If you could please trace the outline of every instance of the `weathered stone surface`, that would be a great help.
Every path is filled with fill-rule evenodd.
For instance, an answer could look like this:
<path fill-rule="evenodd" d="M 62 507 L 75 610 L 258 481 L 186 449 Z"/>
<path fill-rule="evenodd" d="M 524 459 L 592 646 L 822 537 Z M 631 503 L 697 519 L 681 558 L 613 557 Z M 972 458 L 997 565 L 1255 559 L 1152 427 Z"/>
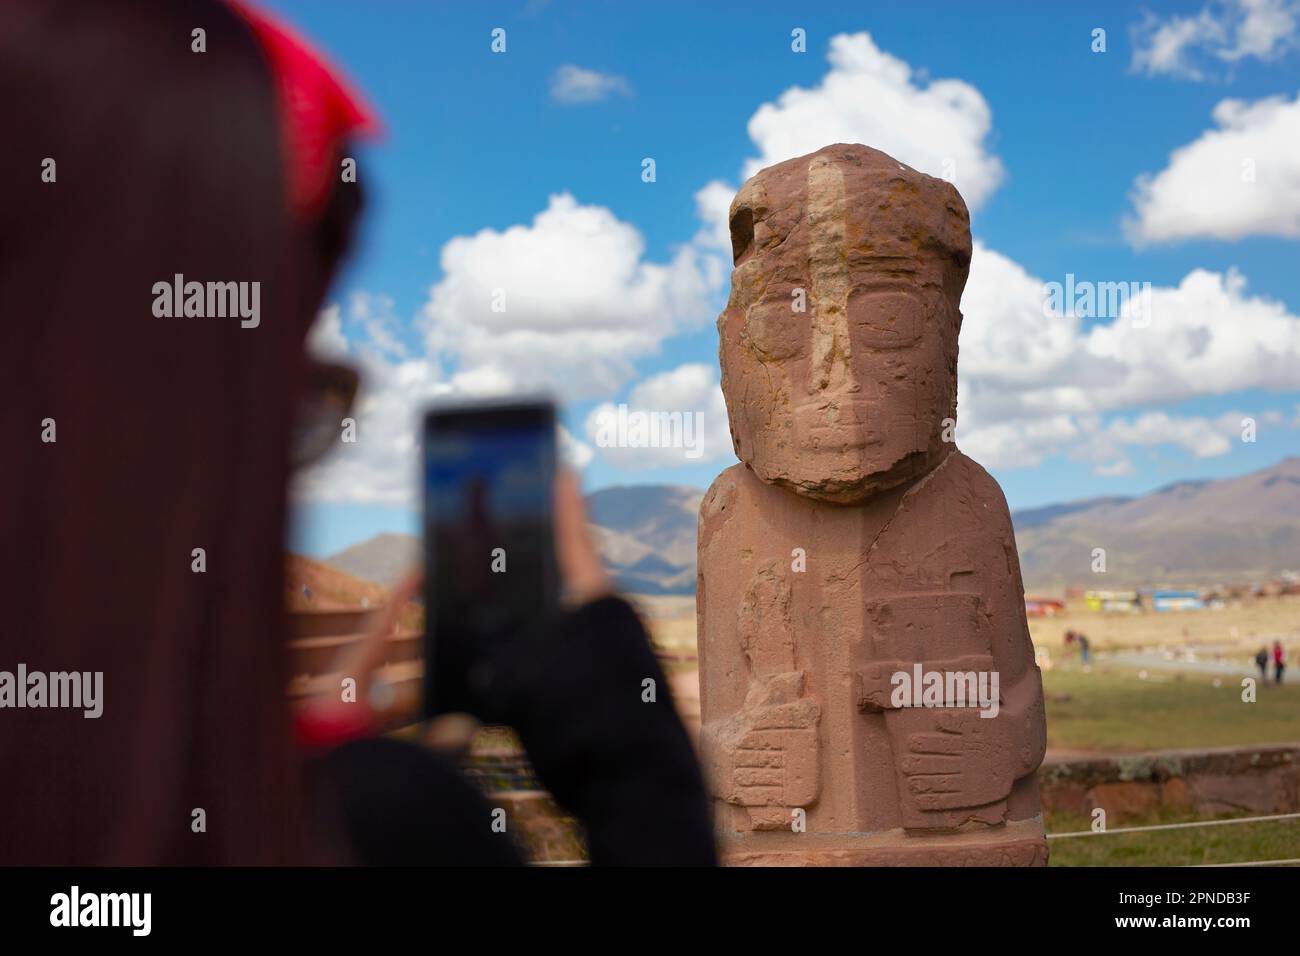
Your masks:
<path fill-rule="evenodd" d="M 765 169 L 743 185 L 732 203 L 730 218 L 735 260 L 730 301 L 718 321 L 722 377 L 737 454 L 762 480 L 823 500 L 850 504 L 928 473 L 952 448 L 942 441 L 943 419 L 955 417 L 957 337 L 961 318 L 958 306 L 971 255 L 968 212 L 958 192 L 947 182 L 926 176 L 869 147 L 838 145 Z"/>
<path fill-rule="evenodd" d="M 1047 846 L 1037 819 L 1009 823 L 994 842 L 978 832 L 918 837 L 898 833 L 862 836 L 849 835 L 767 834 L 770 838 L 763 849 L 752 849 L 745 840 L 734 841 L 727 847 L 726 863 L 735 866 L 976 866 L 1046 866 L 1048 859 Z"/>
<path fill-rule="evenodd" d="M 697 612 L 700 648 L 701 748 L 716 808 L 723 853 L 733 863 L 1029 865 L 1047 861 L 1035 774 L 1046 744 L 1041 683 L 1026 625 L 1018 560 L 1005 500 L 993 479 L 949 441 L 955 412 L 958 306 L 970 259 L 969 218 L 957 191 L 868 147 L 838 145 L 764 170 L 741 187 L 730 212 L 736 267 L 728 306 L 718 320 L 723 385 L 739 464 L 719 475 L 700 506 Z M 892 676 L 919 664 L 927 671 L 998 674 L 998 715 L 986 718 L 970 707 L 903 708 L 891 702 Z"/>

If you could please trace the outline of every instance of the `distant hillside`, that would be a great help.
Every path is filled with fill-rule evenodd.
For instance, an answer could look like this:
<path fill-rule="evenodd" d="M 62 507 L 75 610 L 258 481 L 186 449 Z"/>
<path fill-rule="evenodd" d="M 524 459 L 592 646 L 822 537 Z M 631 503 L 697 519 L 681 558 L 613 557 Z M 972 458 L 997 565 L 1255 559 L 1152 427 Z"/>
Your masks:
<path fill-rule="evenodd" d="M 1095 498 L 1017 511 L 1012 515 L 1025 581 L 1030 590 L 1054 589 L 1073 584 L 1107 587 L 1249 581 L 1300 567 L 1300 458 L 1290 458 L 1268 469 L 1232 479 L 1178 483 L 1142 496 Z M 620 589 L 650 596 L 694 593 L 697 514 L 703 491 L 674 485 L 614 486 L 592 493 L 587 500 L 596 541 Z M 360 578 L 391 585 L 418 557 L 418 539 L 408 535 L 381 534 L 328 559 L 326 563 Z M 1106 548 L 1107 574 L 1095 575 L 1091 570 L 1093 548 Z"/>
<path fill-rule="evenodd" d="M 1249 581 L 1300 567 L 1300 458 L 1288 458 L 1275 466 L 1232 479 L 1176 483 L 1140 497 L 1101 499 L 1083 503 L 1046 521 L 1024 522 L 1020 513 L 1013 515 L 1022 567 L 1027 584 L 1038 589 L 1073 584 L 1129 586 Z M 1091 573 L 1092 550 L 1105 547 L 1107 574 Z"/>
<path fill-rule="evenodd" d="M 420 563 L 420 543 L 418 537 L 397 533 L 381 533 L 325 559 L 325 563 L 356 577 L 388 586 L 396 584 L 406 572 Z"/>
<path fill-rule="evenodd" d="M 697 518 L 703 491 L 690 487 L 649 485 L 645 486 L 617 486 L 599 490 L 588 496 L 589 518 L 595 527 L 596 541 L 620 589 L 637 594 L 694 594 Z"/>
<path fill-rule="evenodd" d="M 1129 501 L 1131 498 L 1115 496 L 1084 499 L 1072 502 L 1053 504 L 1015 511 L 1012 515 L 1014 527 L 1018 533 L 1029 529 L 1046 525 L 1069 514 L 1105 504 L 1116 504 Z"/>
<path fill-rule="evenodd" d="M 290 554 L 286 556 L 286 605 L 290 610 L 317 609 L 332 609 L 358 606 L 364 603 L 379 605 L 386 599 L 387 588 L 371 580 L 361 579 L 326 563 L 302 556 Z"/>
<path fill-rule="evenodd" d="M 622 591 L 651 595 L 693 594 L 695 583 L 695 552 L 696 518 L 703 492 L 694 488 L 650 485 L 608 487 L 586 497 L 595 543 L 606 560 L 615 583 Z M 419 560 L 419 538 L 402 534 L 384 532 L 325 559 L 325 564 L 362 579 L 390 586 Z"/>
<path fill-rule="evenodd" d="M 375 582 L 360 579 L 320 561 L 290 553 L 286 558 L 286 607 L 291 611 L 329 610 L 362 606 L 381 607 L 388 599 L 388 588 Z M 420 630 L 423 626 L 423 606 L 412 602 L 403 611 L 399 621 L 402 627 L 411 630 Z"/>

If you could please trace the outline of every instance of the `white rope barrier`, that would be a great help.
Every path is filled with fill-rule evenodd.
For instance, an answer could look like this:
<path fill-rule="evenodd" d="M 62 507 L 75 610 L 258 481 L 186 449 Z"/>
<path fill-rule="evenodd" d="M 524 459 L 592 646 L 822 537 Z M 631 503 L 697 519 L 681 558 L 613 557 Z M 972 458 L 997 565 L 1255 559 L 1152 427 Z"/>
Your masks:
<path fill-rule="evenodd" d="M 1063 833 L 1047 834 L 1048 839 L 1061 839 L 1085 836 L 1107 835 L 1117 833 L 1149 832 L 1154 831 L 1211 826 L 1294 819 L 1300 818 L 1300 813 L 1274 815 L 1189 822 L 1096 830 L 1076 831 Z"/>
<path fill-rule="evenodd" d="M 1096 831 L 1078 831 L 1062 833 L 1046 834 L 1048 840 L 1124 833 L 1147 832 L 1222 825 L 1300 819 L 1300 813 L 1292 813 L 1251 817 L 1118 828 Z M 1300 858 L 1271 860 L 1249 861 L 1236 863 L 1188 864 L 1193 867 L 1240 867 L 1265 866 L 1300 865 Z M 537 867 L 556 866 L 588 866 L 588 860 L 557 860 L 553 861 L 530 861 L 528 865 Z"/>
<path fill-rule="evenodd" d="M 541 860 L 537 861 L 528 861 L 526 865 L 536 867 L 586 867 L 590 866 L 590 862 L 586 860 Z"/>
<path fill-rule="evenodd" d="M 1291 865 L 1300 864 L 1300 858 L 1294 858 L 1292 859 L 1264 860 L 1265 861 L 1250 861 L 1234 863 L 1196 864 L 1188 865 L 1197 868 L 1251 867 L 1274 866 Z"/>

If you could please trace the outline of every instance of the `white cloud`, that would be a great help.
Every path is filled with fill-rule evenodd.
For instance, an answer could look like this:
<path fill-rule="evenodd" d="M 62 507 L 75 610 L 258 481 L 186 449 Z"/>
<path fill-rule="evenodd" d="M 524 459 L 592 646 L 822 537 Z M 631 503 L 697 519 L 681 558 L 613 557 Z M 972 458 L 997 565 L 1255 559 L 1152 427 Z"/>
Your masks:
<path fill-rule="evenodd" d="M 1226 454 L 1243 439 L 1244 423 L 1248 417 L 1274 421 L 1284 418 L 1278 410 L 1269 410 L 1255 417 L 1238 411 L 1228 411 L 1212 418 L 1201 416 L 1176 416 L 1157 410 L 1142 413 L 1131 418 L 1116 417 L 1103 427 L 1094 421 L 1085 422 L 1083 439 L 1069 452 L 1072 460 L 1093 462 L 1092 473 L 1103 477 L 1126 476 L 1137 471 L 1128 454 L 1128 448 L 1149 448 L 1162 445 L 1180 446 L 1198 459 L 1216 457 Z"/>
<path fill-rule="evenodd" d="M 1296 369 L 1300 362 L 1300 321 L 1280 302 L 1246 294 L 1247 279 L 1233 269 L 1223 274 L 1196 268 L 1175 287 L 1153 287 L 1150 326 L 1142 329 L 1126 318 L 1092 327 L 1083 341 L 1084 354 L 1121 370 L 1121 374 L 1102 383 L 1095 400 L 1099 406 L 1125 407 L 1158 402 L 1173 402 L 1201 395 L 1221 395 L 1249 388 L 1287 390 L 1296 388 Z"/>
<path fill-rule="evenodd" d="M 1123 457 L 1110 462 L 1097 465 L 1093 468 L 1093 473 L 1101 477 L 1122 477 L 1135 474 L 1136 469 L 1131 460 Z"/>
<path fill-rule="evenodd" d="M 727 413 L 716 370 L 711 365 L 688 363 L 670 371 L 651 376 L 637 385 L 623 404 L 622 420 L 630 425 L 619 434 L 620 408 L 613 402 L 601 403 L 588 414 L 585 424 L 587 439 L 597 446 L 600 456 L 613 464 L 630 469 L 668 467 L 714 460 L 732 452 Z M 645 447 L 637 434 L 638 422 L 650 425 L 647 416 L 659 416 L 661 441 L 657 447 Z"/>
<path fill-rule="evenodd" d="M 1233 240 L 1252 235 L 1272 235 L 1300 239 L 1300 97 L 1271 97 L 1252 102 L 1230 99 L 1217 103 L 1212 114 L 1217 126 L 1171 154 L 1168 166 L 1154 176 L 1141 176 L 1136 179 L 1133 198 L 1136 216 L 1125 224 L 1130 241 L 1139 244 L 1202 238 Z"/>
<path fill-rule="evenodd" d="M 720 180 L 712 180 L 695 193 L 696 213 L 702 224 L 693 241 L 697 245 L 705 249 L 719 251 L 730 257 L 732 252 L 729 223 L 730 204 L 736 192 L 736 187 Z"/>
<path fill-rule="evenodd" d="M 552 76 L 550 82 L 550 96 L 557 102 L 569 105 L 593 103 L 603 101 L 613 94 L 630 95 L 631 89 L 627 79 L 619 75 L 607 74 L 569 64 L 559 66 Z"/>
<path fill-rule="evenodd" d="M 294 493 L 307 499 L 415 505 L 417 412 L 433 398 L 454 395 L 480 397 L 525 391 L 546 392 L 565 402 L 614 394 L 635 378 L 634 359 L 656 353 L 666 337 L 713 316 L 712 298 L 725 279 L 718 259 L 688 244 L 665 264 L 646 260 L 641 233 L 605 208 L 581 205 L 569 194 L 556 195 L 531 223 L 452 238 L 442 249 L 443 278 L 433 285 L 416 327 L 424 334 L 424 354 L 413 356 L 405 344 L 391 297 L 362 293 L 352 296 L 346 315 L 337 304 L 324 310 L 309 335 L 309 346 L 325 357 L 350 360 L 362 368 L 363 388 L 358 400 L 356 444 L 341 444 L 325 461 L 298 477 Z M 593 457 L 592 449 L 562 429 L 560 450 L 571 467 L 584 467 Z"/>
<path fill-rule="evenodd" d="M 1173 15 L 1163 19 L 1148 13 L 1142 22 L 1133 28 L 1133 68 L 1150 76 L 1164 75 L 1193 80 L 1210 79 L 1213 64 L 1232 64 L 1250 58 L 1267 62 L 1277 59 L 1296 46 L 1300 28 L 1300 3 L 1295 0 L 1227 0 L 1206 7 L 1194 16 Z"/>
<path fill-rule="evenodd" d="M 936 79 L 923 85 L 909 64 L 879 49 L 868 32 L 832 36 L 828 57 L 830 68 L 816 88 L 792 87 L 779 94 L 775 102 L 763 103 L 749 119 L 747 130 L 760 155 L 744 162 L 740 178 L 746 179 L 766 167 L 838 143 L 859 143 L 879 149 L 920 171 L 953 181 L 971 210 L 983 204 L 1004 179 L 1004 167 L 985 142 L 992 129 L 992 111 L 976 87 L 958 79 Z M 697 214 L 703 224 L 693 241 L 699 248 L 731 254 L 728 214 L 737 186 L 715 179 L 695 193 Z"/>
<path fill-rule="evenodd" d="M 327 360 L 345 357 L 348 351 L 347 341 L 342 331 L 341 310 L 337 304 L 331 304 L 320 311 L 308 332 L 306 346 L 308 352 L 318 358 Z"/>
<path fill-rule="evenodd" d="M 1300 359 L 1300 320 L 1280 303 L 1246 293 L 1246 279 L 1237 272 L 1192 271 L 1175 287 L 1152 286 L 1149 316 L 1144 323 L 1129 311 L 1088 326 L 1075 317 L 1043 314 L 1044 282 L 1008 258 L 976 241 L 968 285 L 961 305 L 965 316 L 960 340 L 958 441 L 972 456 L 992 467 L 1034 467 L 1051 454 L 1083 448 L 1089 461 L 1113 462 L 1121 446 L 1158 442 L 1178 444 L 1201 457 L 1224 453 L 1229 447 L 1218 438 L 1240 430 L 1241 414 L 1226 415 L 1208 424 L 1203 420 L 1140 416 L 1134 423 L 1101 425 L 1102 417 L 1127 410 L 1252 389 L 1294 390 Z"/>
<path fill-rule="evenodd" d="M 1003 180 L 1002 161 L 988 151 L 985 141 L 992 128 L 992 111 L 976 87 L 958 79 L 935 79 L 923 85 L 908 63 L 879 49 L 868 32 L 833 36 L 828 57 L 831 67 L 816 88 L 793 87 L 780 94 L 775 103 L 765 103 L 752 115 L 747 128 L 761 155 L 745 162 L 745 179 L 764 167 L 840 142 L 861 143 L 876 148 L 921 171 L 939 177 L 948 172 L 971 209 L 980 206 Z"/>
<path fill-rule="evenodd" d="M 324 459 L 294 476 L 292 494 L 298 500 L 417 506 L 418 411 L 432 400 L 452 393 L 456 388 L 444 378 L 436 361 L 429 358 L 411 358 L 397 337 L 398 324 L 390 297 L 359 292 L 352 295 L 347 321 L 338 303 L 322 308 L 306 338 L 307 351 L 320 360 L 348 363 L 358 370 L 362 382 L 350 416 L 356 421 L 355 442 L 338 442 Z M 352 332 L 352 343 L 344 332 L 345 326 Z"/>
<path fill-rule="evenodd" d="M 1134 29 L 1134 49 L 1132 67 L 1149 75 L 1167 74 L 1189 79 L 1202 79 L 1204 74 L 1190 63 L 1190 53 L 1194 48 L 1224 42 L 1225 28 L 1207 10 L 1194 17 L 1175 16 L 1163 21 L 1150 14 L 1141 25 Z"/>
<path fill-rule="evenodd" d="M 338 306 L 331 306 L 321 311 L 308 339 L 308 349 L 320 358 L 347 361 L 359 369 L 363 381 L 351 415 L 356 421 L 355 443 L 339 442 L 322 461 L 295 476 L 293 495 L 299 500 L 380 504 L 410 508 L 419 507 L 419 432 L 421 410 L 436 400 L 475 396 L 478 382 L 444 378 L 435 363 L 425 359 L 395 359 L 385 356 L 372 341 L 361 337 L 351 344 L 338 333 Z M 592 448 L 574 436 L 562 425 L 557 425 L 557 445 L 562 463 L 575 470 L 583 470 L 594 457 Z"/>
<path fill-rule="evenodd" d="M 1219 57 L 1230 62 L 1251 57 L 1267 61 L 1275 58 L 1296 45 L 1297 37 L 1300 32 L 1300 4 L 1292 0 L 1238 0 L 1236 8 L 1243 15 L 1237 24 L 1234 42 L 1228 49 L 1219 52 Z"/>
<path fill-rule="evenodd" d="M 959 369 L 959 442 L 975 458 L 995 467 L 1034 467 L 1053 454 L 1069 453 L 1093 463 L 1099 473 L 1122 474 L 1132 469 L 1123 449 L 1149 443 L 1174 444 L 1202 457 L 1224 453 L 1231 429 L 1222 420 L 1141 414 L 1131 421 L 1114 417 L 1124 411 L 1250 388 L 1291 389 L 1300 359 L 1300 321 L 1280 304 L 1247 293 L 1245 279 L 1236 272 L 1190 271 L 1176 287 L 1151 286 L 1146 317 L 1127 306 L 1093 324 L 1074 316 L 1044 314 L 1044 280 L 976 240 L 970 278 L 963 299 L 964 321 Z M 748 129 L 762 155 L 745 163 L 745 174 L 836 141 L 859 141 L 878 147 L 921 170 L 940 173 L 942 157 L 957 158 L 957 184 L 973 207 L 994 190 L 1003 175 L 1000 162 L 984 148 L 992 116 L 980 92 L 959 80 L 936 81 L 921 89 L 908 65 L 878 50 L 867 34 L 837 36 L 831 43 L 831 69 L 815 89 L 792 88 L 754 114 Z M 1282 166 L 1294 151 L 1281 143 L 1300 141 L 1300 135 L 1278 133 L 1280 103 L 1256 109 L 1228 106 L 1215 111 L 1225 126 L 1244 129 L 1243 138 L 1223 154 L 1233 159 L 1226 174 L 1240 178 L 1242 158 L 1257 156 L 1255 187 L 1271 195 L 1266 214 L 1283 215 L 1279 193 L 1292 174 Z M 700 248 L 728 251 L 727 208 L 735 189 L 716 180 L 696 192 L 697 213 L 703 224 L 693 241 Z M 1141 275 L 1078 277 L 1096 282 L 1143 282 Z M 1237 215 L 1250 214 L 1251 205 L 1226 199 Z M 1251 26 L 1242 32 L 1244 49 L 1260 34 Z M 1165 185 L 1155 182 L 1150 195 L 1164 201 Z"/>
<path fill-rule="evenodd" d="M 433 286 L 423 314 L 430 353 L 447 356 L 457 387 L 479 394 L 525 389 L 545 389 L 571 400 L 612 394 L 634 377 L 633 359 L 655 353 L 667 336 L 712 317 L 712 296 L 722 284 L 722 269 L 699 250 L 686 244 L 664 265 L 645 260 L 642 234 L 603 207 L 584 206 L 568 193 L 555 195 L 530 225 L 515 225 L 503 231 L 489 229 L 450 240 L 442 250 L 443 279 Z"/>
<path fill-rule="evenodd" d="M 1228 412 L 1212 419 L 1202 416 L 1175 416 L 1159 410 L 1145 412 L 1131 418 L 1117 417 L 1103 427 L 1088 430 L 1087 438 L 1072 453 L 1073 458 L 1101 463 L 1093 471 L 1103 475 L 1123 459 L 1124 446 L 1149 447 L 1168 444 L 1181 447 L 1198 459 L 1217 457 L 1230 452 L 1234 440 L 1240 440 L 1244 413 Z"/>
<path fill-rule="evenodd" d="M 387 357 L 398 359 L 407 358 L 408 350 L 400 339 L 399 322 L 394 312 L 395 302 L 390 296 L 359 291 L 352 295 L 350 305 L 350 319 L 362 327 L 368 347 Z"/>
<path fill-rule="evenodd" d="M 1079 437 L 1081 430 L 1073 416 L 1061 414 L 1004 421 L 994 421 L 981 425 L 970 424 L 972 416 L 966 416 L 966 402 L 959 401 L 957 437 L 962 450 L 985 466 L 1009 468 L 1037 467 L 1046 456 L 1056 453 L 1063 446 Z"/>
<path fill-rule="evenodd" d="M 339 331 L 339 308 L 332 306 L 322 311 L 308 338 L 308 348 L 322 358 L 348 361 L 360 370 L 362 384 L 350 416 L 356 420 L 355 443 L 339 441 L 325 459 L 295 476 L 293 494 L 297 500 L 382 504 L 412 507 L 417 506 L 418 411 L 435 399 L 452 394 L 453 386 L 440 375 L 437 364 L 427 359 L 393 359 L 363 339 L 356 347 L 349 344 Z"/>
<path fill-rule="evenodd" d="M 558 443 L 559 453 L 562 463 L 572 470 L 579 471 L 583 469 L 593 460 L 594 454 L 593 450 L 590 446 L 578 439 L 564 425 L 558 425 Z"/>
<path fill-rule="evenodd" d="M 735 187 L 715 179 L 695 194 L 701 230 L 666 262 L 648 261 L 640 231 L 602 207 L 584 206 L 568 193 L 555 195 L 530 223 L 453 238 L 442 247 L 442 277 L 432 288 L 418 323 L 426 355 L 412 359 L 384 296 L 354 298 L 345 317 L 337 307 L 324 311 L 311 342 L 332 354 L 348 353 L 363 363 L 371 390 L 358 412 L 359 441 L 303 477 L 299 485 L 319 499 L 413 503 L 416 410 L 433 396 L 547 389 L 566 401 L 614 396 L 636 379 L 636 361 L 657 354 L 666 339 L 713 316 L 730 246 L 726 215 Z M 1280 304 L 1248 293 L 1241 274 L 1191 270 L 1177 286 L 1153 288 L 1148 328 L 1127 311 L 1091 326 L 1075 317 L 1043 315 L 1043 280 L 976 241 L 961 341 L 959 442 L 972 456 L 993 467 L 1030 467 L 1063 452 L 1106 476 L 1131 472 L 1130 449 L 1170 443 L 1201 457 L 1222 454 L 1233 437 L 1225 415 L 1217 419 L 1139 411 L 1144 407 L 1251 388 L 1292 389 L 1300 357 L 1300 321 Z M 745 162 L 743 174 L 838 141 L 865 142 L 929 173 L 943 174 L 945 159 L 955 162 L 955 181 L 972 208 L 988 198 L 1003 178 L 1002 163 L 987 148 L 992 112 L 978 90 L 961 80 L 921 81 L 906 63 L 879 50 L 867 33 L 832 38 L 829 70 L 815 88 L 791 88 L 753 113 L 748 129 L 759 155 Z M 1278 230 L 1293 195 L 1293 104 L 1281 99 L 1248 104 L 1226 101 L 1214 111 L 1220 127 L 1173 154 L 1168 170 L 1138 184 L 1136 234 L 1146 241 L 1205 234 Z M 601 417 L 618 406 L 605 401 L 584 421 L 585 442 L 562 430 L 559 440 L 567 458 L 580 466 L 597 456 L 621 468 L 668 467 L 729 456 L 731 443 L 715 365 L 691 363 L 647 378 L 632 388 L 624 403 L 630 411 L 702 413 L 701 456 L 689 459 L 682 448 L 594 447 Z M 1241 159 L 1254 157 L 1261 202 L 1204 198 L 1215 175 L 1240 177 Z M 1240 49 L 1259 49 L 1264 33 L 1249 29 Z M 1180 222 L 1178 216 L 1206 216 L 1211 224 Z M 1197 183 L 1197 203 L 1187 202 L 1189 183 Z"/>

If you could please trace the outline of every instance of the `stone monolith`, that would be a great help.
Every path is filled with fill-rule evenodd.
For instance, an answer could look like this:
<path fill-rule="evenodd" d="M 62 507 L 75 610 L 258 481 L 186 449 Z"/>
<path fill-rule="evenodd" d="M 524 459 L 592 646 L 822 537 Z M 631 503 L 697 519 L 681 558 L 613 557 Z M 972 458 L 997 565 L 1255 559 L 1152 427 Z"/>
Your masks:
<path fill-rule="evenodd" d="M 1005 498 L 995 480 L 954 445 L 959 305 L 971 258 L 969 215 L 957 189 L 865 146 L 840 144 L 767 168 L 743 184 L 729 211 L 734 263 L 730 300 L 718 320 L 722 382 L 738 464 L 717 477 L 700 506 L 697 593 L 703 754 L 724 858 L 732 864 L 1041 865 L 1048 859 L 1035 774 L 1045 750 L 1045 725 L 1041 681 L 1027 627 L 1017 551 Z"/>

